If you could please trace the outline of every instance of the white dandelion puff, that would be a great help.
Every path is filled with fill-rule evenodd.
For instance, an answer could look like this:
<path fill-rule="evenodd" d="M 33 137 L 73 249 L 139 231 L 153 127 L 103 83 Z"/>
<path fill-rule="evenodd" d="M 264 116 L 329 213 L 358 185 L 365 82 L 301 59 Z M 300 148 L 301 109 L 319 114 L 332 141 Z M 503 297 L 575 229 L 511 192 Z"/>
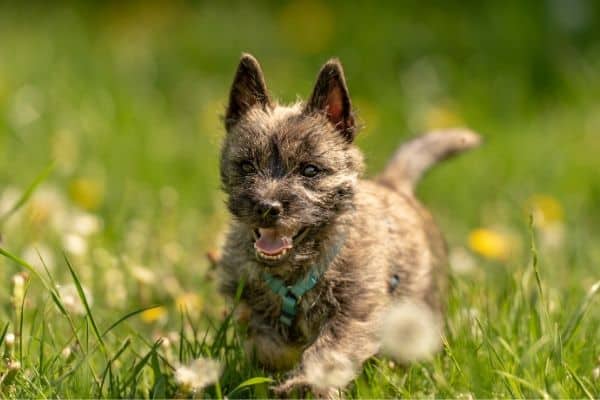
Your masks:
<path fill-rule="evenodd" d="M 69 359 L 73 353 L 72 350 L 71 346 L 66 346 L 61 352 L 61 354 L 62 358 L 67 359 Z"/>
<path fill-rule="evenodd" d="M 85 305 L 84 305 L 74 284 L 70 283 L 71 284 L 62 285 L 58 286 L 58 293 L 61 299 L 63 304 L 68 311 L 73 314 L 78 315 L 85 315 L 86 313 Z M 93 299 L 90 291 L 86 287 L 82 286 L 83 291 L 88 304 L 91 307 L 93 303 Z"/>
<path fill-rule="evenodd" d="M 461 247 L 456 247 L 451 250 L 449 256 L 449 263 L 453 271 L 458 274 L 463 275 L 467 275 L 471 273 L 475 270 L 476 265 L 474 257 L 465 248 Z"/>
<path fill-rule="evenodd" d="M 307 360 L 305 367 L 306 381 L 313 386 L 319 389 L 342 388 L 346 386 L 357 375 L 357 367 L 353 361 L 347 356 L 338 352 L 332 352 L 322 356 Z"/>
<path fill-rule="evenodd" d="M 175 371 L 175 380 L 182 390 L 192 392 L 198 391 L 218 381 L 223 369 L 221 363 L 215 360 L 206 358 L 199 358 L 186 365 L 180 365 Z"/>
<path fill-rule="evenodd" d="M 16 340 L 15 334 L 11 332 L 10 332 L 5 335 L 4 342 L 7 349 L 9 349 L 13 348 L 14 345 Z"/>
<path fill-rule="evenodd" d="M 26 279 L 23 274 L 17 274 L 12 277 L 13 283 L 13 298 L 12 298 L 15 308 L 19 309 L 24 299 L 25 293 L 25 289 Z"/>
<path fill-rule="evenodd" d="M 66 234 L 63 238 L 63 245 L 66 251 L 73 255 L 78 256 L 84 256 L 87 252 L 88 248 L 88 244 L 86 240 L 81 236 L 77 234 L 71 234 Z"/>
<path fill-rule="evenodd" d="M 9 360 L 7 364 L 7 367 L 9 371 L 15 371 L 20 369 L 21 367 L 21 363 L 17 360 Z"/>
<path fill-rule="evenodd" d="M 147 268 L 140 265 L 136 265 L 131 268 L 131 272 L 134 278 L 140 283 L 146 285 L 153 285 L 156 281 L 156 277 L 155 273 L 151 270 Z"/>
<path fill-rule="evenodd" d="M 88 213 L 82 212 L 78 212 L 72 217 L 71 224 L 71 232 L 83 236 L 89 236 L 94 234 L 101 230 L 102 226 L 102 220 L 95 215 Z"/>
<path fill-rule="evenodd" d="M 597 381 L 600 381 L 600 366 L 593 369 L 592 374 L 593 378 Z"/>
<path fill-rule="evenodd" d="M 49 271 L 51 271 L 54 269 L 55 261 L 54 256 L 52 251 L 49 247 L 42 243 L 34 243 L 23 250 L 22 256 L 23 260 L 36 269 L 38 273 L 44 273 L 44 264 Z"/>
<path fill-rule="evenodd" d="M 425 304 L 409 301 L 404 301 L 391 307 L 383 319 L 381 336 L 383 352 L 391 356 L 399 362 L 406 363 L 430 359 L 441 346 L 441 332 L 439 322 L 430 308 Z"/>

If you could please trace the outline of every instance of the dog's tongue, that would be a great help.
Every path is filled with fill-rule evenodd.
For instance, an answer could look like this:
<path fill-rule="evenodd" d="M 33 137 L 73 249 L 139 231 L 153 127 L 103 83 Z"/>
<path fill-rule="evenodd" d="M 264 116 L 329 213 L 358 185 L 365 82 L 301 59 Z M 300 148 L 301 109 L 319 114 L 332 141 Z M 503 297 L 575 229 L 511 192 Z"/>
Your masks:
<path fill-rule="evenodd" d="M 281 252 L 285 249 L 288 249 L 292 247 L 291 240 L 289 237 L 279 234 L 276 229 L 268 228 L 259 228 L 260 237 L 255 243 L 255 248 L 266 254 L 277 254 Z"/>

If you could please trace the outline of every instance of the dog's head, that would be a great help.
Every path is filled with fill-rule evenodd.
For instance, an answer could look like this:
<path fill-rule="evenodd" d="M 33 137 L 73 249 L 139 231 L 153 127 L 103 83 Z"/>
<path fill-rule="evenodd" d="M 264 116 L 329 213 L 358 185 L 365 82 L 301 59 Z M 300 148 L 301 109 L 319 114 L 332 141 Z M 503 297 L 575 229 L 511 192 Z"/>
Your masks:
<path fill-rule="evenodd" d="M 328 61 L 320 71 L 312 94 L 307 102 L 286 106 L 279 105 L 270 98 L 260 66 L 251 55 L 243 55 L 235 76 L 225 117 L 226 136 L 222 148 L 220 169 L 223 188 L 228 196 L 228 207 L 234 217 L 248 229 L 249 242 L 259 261 L 269 265 L 276 265 L 290 258 L 300 261 L 308 258 L 315 253 L 326 227 L 351 206 L 355 183 L 362 169 L 362 156 L 352 143 L 356 130 L 351 104 L 341 65 L 337 60 Z"/>

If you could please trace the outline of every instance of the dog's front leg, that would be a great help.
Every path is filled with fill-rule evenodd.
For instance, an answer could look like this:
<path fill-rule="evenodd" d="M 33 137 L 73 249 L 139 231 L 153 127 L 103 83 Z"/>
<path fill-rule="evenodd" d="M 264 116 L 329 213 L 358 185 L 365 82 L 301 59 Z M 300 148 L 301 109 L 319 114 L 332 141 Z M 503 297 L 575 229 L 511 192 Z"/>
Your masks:
<path fill-rule="evenodd" d="M 356 377 L 363 362 L 378 352 L 379 343 L 377 333 L 378 320 L 374 317 L 360 320 L 341 315 L 336 318 L 329 320 L 319 336 L 303 353 L 301 364 L 290 374 L 286 380 L 274 388 L 275 393 L 281 395 L 289 395 L 294 389 L 302 392 L 306 389 L 310 389 L 317 398 L 335 398 L 346 385 Z"/>

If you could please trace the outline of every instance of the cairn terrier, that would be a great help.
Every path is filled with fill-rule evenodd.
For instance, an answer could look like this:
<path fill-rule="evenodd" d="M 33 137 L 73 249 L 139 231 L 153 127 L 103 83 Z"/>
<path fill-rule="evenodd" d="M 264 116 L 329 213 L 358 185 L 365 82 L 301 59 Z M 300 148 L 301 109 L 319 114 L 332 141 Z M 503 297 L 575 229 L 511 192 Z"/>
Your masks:
<path fill-rule="evenodd" d="M 241 59 L 232 85 L 225 117 L 226 134 L 222 147 L 220 174 L 232 219 L 220 261 L 222 291 L 230 297 L 239 296 L 238 317 L 247 327 L 246 349 L 249 355 L 269 369 L 289 371 L 286 379 L 274 388 L 275 394 L 286 395 L 295 389 L 310 390 L 316 395 L 328 397 L 351 381 L 360 371 L 361 364 L 380 350 L 382 314 L 396 301 L 406 299 L 424 303 L 441 322 L 443 317 L 447 259 L 445 242 L 431 216 L 415 197 L 414 187 L 426 170 L 440 160 L 479 144 L 479 136 L 463 129 L 432 133 L 418 137 L 399 148 L 383 172 L 373 180 L 362 180 L 363 156 L 353 143 L 357 128 L 341 63 L 335 58 L 322 67 L 308 101 L 287 106 L 279 104 L 270 97 L 259 63 L 250 55 L 244 54 Z M 335 383 L 315 382 L 309 371 L 324 365 L 333 373 L 342 368 Z"/>

